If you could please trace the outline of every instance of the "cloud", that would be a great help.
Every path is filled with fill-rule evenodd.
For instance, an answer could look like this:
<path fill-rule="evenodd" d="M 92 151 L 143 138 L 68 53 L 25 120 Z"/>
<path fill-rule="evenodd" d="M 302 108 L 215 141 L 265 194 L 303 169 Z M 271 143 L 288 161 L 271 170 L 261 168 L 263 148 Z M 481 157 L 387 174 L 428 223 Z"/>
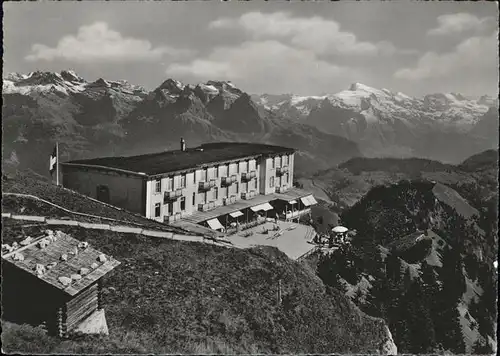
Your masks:
<path fill-rule="evenodd" d="M 317 54 L 368 55 L 372 56 L 377 55 L 414 54 L 414 50 L 398 50 L 391 42 L 383 41 L 374 43 L 358 40 L 355 34 L 341 30 L 339 24 L 332 20 L 326 20 L 317 16 L 311 18 L 293 17 L 287 12 L 277 12 L 269 14 L 265 14 L 258 12 L 251 12 L 234 19 L 222 18 L 209 23 L 209 28 L 216 29 L 243 29 L 255 39 L 259 40 L 276 38 L 289 40 L 294 46 L 313 51 Z"/>
<path fill-rule="evenodd" d="M 190 50 L 179 49 L 163 46 L 153 47 L 150 41 L 128 37 L 123 37 L 120 33 L 109 28 L 107 24 L 103 22 L 97 22 L 87 26 L 81 26 L 76 35 L 67 35 L 60 39 L 56 47 L 52 48 L 42 44 L 34 44 L 31 49 L 31 53 L 24 58 L 29 61 L 36 61 L 40 60 L 51 61 L 55 59 L 63 59 L 78 62 L 113 61 L 117 62 L 128 61 L 153 60 L 158 59 L 164 56 L 180 56 L 190 54 Z"/>
<path fill-rule="evenodd" d="M 458 44 L 453 51 L 447 53 L 441 54 L 430 52 L 425 53 L 418 61 L 415 67 L 411 68 L 404 68 L 397 71 L 394 75 L 396 78 L 415 81 L 432 78 L 443 78 L 455 76 L 459 77 L 465 75 L 482 71 L 490 73 L 497 73 L 498 65 L 498 31 L 496 31 L 490 36 L 481 36 L 471 37 Z"/>
<path fill-rule="evenodd" d="M 439 35 L 448 35 L 462 33 L 468 31 L 479 31 L 489 27 L 489 26 L 492 21 L 491 17 L 478 18 L 477 16 L 467 13 L 458 13 L 454 14 L 441 15 L 437 19 L 438 23 L 438 27 L 432 29 L 427 32 L 427 34 L 432 36 Z"/>
<path fill-rule="evenodd" d="M 324 91 L 331 86 L 332 81 L 348 76 L 351 72 L 350 68 L 343 67 L 318 59 L 312 51 L 294 48 L 274 40 L 265 41 L 247 41 L 236 47 L 220 47 L 213 50 L 206 58 L 193 60 L 187 63 L 173 63 L 166 70 L 167 75 L 189 77 L 198 80 L 207 80 L 212 79 L 231 80 L 247 91 L 261 91 L 262 83 L 266 83 L 266 89 L 270 92 L 278 92 L 311 93 Z"/>

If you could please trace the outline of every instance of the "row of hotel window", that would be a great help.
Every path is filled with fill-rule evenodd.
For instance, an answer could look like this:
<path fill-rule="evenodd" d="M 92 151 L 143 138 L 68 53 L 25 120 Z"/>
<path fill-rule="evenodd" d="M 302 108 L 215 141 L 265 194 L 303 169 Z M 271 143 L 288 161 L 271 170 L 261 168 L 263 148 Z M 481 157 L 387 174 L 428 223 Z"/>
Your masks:
<path fill-rule="evenodd" d="M 156 203 L 155 206 L 155 217 L 160 217 L 161 215 L 161 203 Z M 186 199 L 185 197 L 181 197 L 180 202 L 180 209 L 181 211 L 185 211 L 186 209 Z M 174 202 L 170 202 L 167 204 L 168 208 L 167 207 L 169 216 L 173 215 L 174 207 Z"/>
<path fill-rule="evenodd" d="M 209 199 L 210 194 L 213 202 L 219 199 L 219 188 L 215 187 L 213 190 L 202 193 L 199 193 L 201 199 L 200 203 L 206 203 Z M 229 187 L 223 188 L 223 196 L 227 197 L 231 194 L 235 193 L 236 194 L 240 194 L 240 183 L 236 182 L 233 189 L 233 192 L 230 191 Z M 186 210 L 186 196 L 181 196 L 179 205 L 181 213 Z M 155 217 L 160 217 L 161 213 L 161 203 L 155 203 Z M 252 189 L 250 183 L 241 183 L 242 188 L 241 193 L 248 192 L 248 188 Z M 173 204 L 175 203 L 171 201 L 167 203 L 168 209 L 168 215 L 173 215 Z M 195 206 L 196 204 L 196 197 L 197 193 L 195 191 L 192 195 L 192 205 Z M 258 185 L 256 178 L 253 182 L 253 189 L 257 191 Z M 273 175 L 270 179 L 270 186 L 274 188 L 274 182 L 275 178 Z M 288 183 L 288 173 L 285 177 L 285 183 Z"/>
<path fill-rule="evenodd" d="M 166 191 L 171 191 L 175 189 L 174 184 L 174 179 L 175 178 L 171 177 L 166 179 L 167 185 Z M 155 192 L 160 194 L 162 190 L 161 179 L 157 179 L 155 182 Z M 186 174 L 182 174 L 180 177 L 180 188 L 186 188 Z M 213 178 L 209 178 L 208 170 L 206 169 L 202 171 L 202 178 L 205 178 L 199 181 L 207 181 Z M 215 173 L 213 179 L 219 178 L 219 167 L 216 167 L 214 171 Z M 270 187 L 274 187 L 274 176 L 270 176 Z M 288 172 L 285 175 L 285 183 L 288 183 Z M 194 179 L 194 183 L 196 183 L 196 173 L 193 175 Z M 257 182 L 254 183 L 257 185 Z M 283 159 L 286 157 L 285 155 Z M 227 167 L 229 166 L 224 166 Z"/>
<path fill-rule="evenodd" d="M 210 200 L 214 201 L 219 199 L 219 188 L 215 187 L 212 191 L 202 193 L 198 193 L 200 197 L 199 202 L 203 204 Z M 186 210 L 186 197 L 182 196 L 179 200 L 180 211 L 182 212 Z M 166 203 L 168 212 L 168 215 L 173 215 L 174 205 L 174 201 L 169 201 L 171 202 Z M 155 203 L 155 217 L 161 217 L 161 203 Z M 192 195 L 192 206 L 196 206 L 196 197 L 197 193 L 195 191 Z M 225 192 L 221 193 L 226 197 L 233 193 L 228 188 L 224 188 Z M 239 185 L 240 184 L 236 183 L 235 193 L 238 194 L 239 192 Z M 245 192 L 248 191 L 248 184 L 245 184 L 243 189 Z M 256 189 L 257 184 L 255 184 Z"/>

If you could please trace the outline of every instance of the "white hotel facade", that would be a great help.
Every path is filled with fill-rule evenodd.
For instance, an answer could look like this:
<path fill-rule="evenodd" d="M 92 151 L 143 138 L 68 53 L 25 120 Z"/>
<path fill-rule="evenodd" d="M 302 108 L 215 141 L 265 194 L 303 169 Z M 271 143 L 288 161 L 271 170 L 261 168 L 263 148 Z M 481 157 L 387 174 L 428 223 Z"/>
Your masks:
<path fill-rule="evenodd" d="M 207 225 L 214 229 L 222 229 L 221 220 L 225 223 L 244 215 L 248 218 L 248 213 L 265 213 L 279 218 L 288 219 L 307 213 L 312 205 L 317 203 L 311 194 L 293 187 L 294 159 L 295 150 L 284 147 L 245 143 L 223 143 L 207 144 L 188 150 L 182 138 L 180 150 L 130 157 L 113 157 L 67 162 L 62 164 L 64 186 L 107 203 L 141 214 L 148 218 L 167 223 L 174 223 L 183 219 L 195 223 Z"/>

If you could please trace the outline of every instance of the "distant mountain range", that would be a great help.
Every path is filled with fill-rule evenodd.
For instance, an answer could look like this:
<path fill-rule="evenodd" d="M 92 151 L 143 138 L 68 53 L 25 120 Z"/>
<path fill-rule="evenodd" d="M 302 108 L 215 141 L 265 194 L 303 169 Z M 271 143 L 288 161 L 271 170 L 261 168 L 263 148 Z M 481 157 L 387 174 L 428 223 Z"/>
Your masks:
<path fill-rule="evenodd" d="M 342 136 L 358 143 L 363 154 L 369 157 L 389 156 L 396 157 L 420 157 L 437 159 L 452 163 L 457 163 L 474 153 L 498 146 L 498 98 L 483 96 L 476 100 L 468 98 L 456 93 L 440 93 L 427 95 L 421 99 L 412 97 L 399 92 L 395 93 L 385 89 L 377 89 L 356 82 L 348 89 L 335 94 L 320 96 L 299 96 L 291 94 L 277 95 L 254 95 L 253 99 L 268 110 L 278 115 L 306 123 L 325 132 Z"/>
<path fill-rule="evenodd" d="M 394 184 L 402 180 L 423 180 L 441 183 L 453 188 L 479 209 L 483 207 L 497 208 L 498 202 L 498 150 L 488 150 L 479 154 L 471 156 L 458 165 L 444 164 L 438 161 L 415 158 L 402 159 L 390 158 L 372 158 L 360 157 L 351 159 L 335 167 L 316 172 L 313 176 L 300 178 L 299 182 L 306 188 L 331 205 L 331 209 L 338 212 L 342 211 L 354 205 L 374 187 Z"/>
<path fill-rule="evenodd" d="M 188 146 L 192 147 L 201 143 L 222 140 L 261 142 L 292 147 L 298 149 L 297 164 L 301 171 L 313 171 L 331 166 L 361 154 L 356 144 L 345 138 L 323 132 L 316 128 L 271 113 L 255 103 L 248 94 L 244 93 L 229 82 L 210 81 L 196 85 L 186 85 L 170 78 L 152 91 L 121 81 L 99 80 L 88 82 L 72 71 L 62 71 L 61 73 L 35 72 L 28 74 L 11 73 L 3 79 L 3 163 L 32 169 L 41 173 L 47 172 L 46 157 L 57 140 L 60 144 L 61 160 L 106 155 L 138 154 L 177 148 L 180 137 L 185 137 Z"/>
<path fill-rule="evenodd" d="M 60 144 L 61 160 L 108 155 L 137 154 L 177 148 L 180 137 L 184 137 L 190 147 L 203 143 L 223 140 L 260 142 L 288 146 L 298 149 L 297 159 L 298 173 L 308 173 L 328 168 L 354 157 L 366 156 L 427 157 L 448 162 L 458 162 L 471 155 L 496 146 L 498 141 L 498 100 L 486 97 L 475 100 L 467 99 L 458 94 L 433 94 L 421 99 L 412 98 L 401 93 L 375 89 L 358 83 L 351 86 L 350 90 L 319 97 L 300 97 L 293 95 L 250 95 L 237 88 L 230 82 L 210 81 L 196 85 L 186 85 L 174 79 L 168 79 L 152 91 L 126 82 L 101 79 L 91 82 L 87 81 L 72 71 L 56 72 L 33 72 L 28 74 L 10 73 L 3 80 L 3 163 L 46 173 L 47 165 L 44 158 L 57 140 Z"/>

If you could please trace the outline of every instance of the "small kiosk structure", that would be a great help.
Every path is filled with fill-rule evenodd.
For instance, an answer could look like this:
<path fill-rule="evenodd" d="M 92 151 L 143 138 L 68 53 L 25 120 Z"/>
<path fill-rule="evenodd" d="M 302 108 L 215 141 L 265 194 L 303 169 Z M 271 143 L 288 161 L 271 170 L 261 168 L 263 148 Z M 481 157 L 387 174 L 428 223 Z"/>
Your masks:
<path fill-rule="evenodd" d="M 92 333 L 107 333 L 108 331 L 104 314 L 102 292 L 102 278 L 121 263 L 120 262 L 90 247 L 88 243 L 77 240 L 66 234 L 59 231 L 46 230 L 45 234 L 36 238 L 28 237 L 18 244 L 2 245 L 2 293 L 3 319 L 20 324 L 26 323 L 35 326 L 42 326 L 49 334 L 64 337 L 73 332 Z"/>
<path fill-rule="evenodd" d="M 332 229 L 332 233 L 330 234 L 329 243 L 329 247 L 333 247 L 336 245 L 342 245 L 348 242 L 348 235 L 349 229 L 343 226 L 337 226 L 333 228 Z"/>

